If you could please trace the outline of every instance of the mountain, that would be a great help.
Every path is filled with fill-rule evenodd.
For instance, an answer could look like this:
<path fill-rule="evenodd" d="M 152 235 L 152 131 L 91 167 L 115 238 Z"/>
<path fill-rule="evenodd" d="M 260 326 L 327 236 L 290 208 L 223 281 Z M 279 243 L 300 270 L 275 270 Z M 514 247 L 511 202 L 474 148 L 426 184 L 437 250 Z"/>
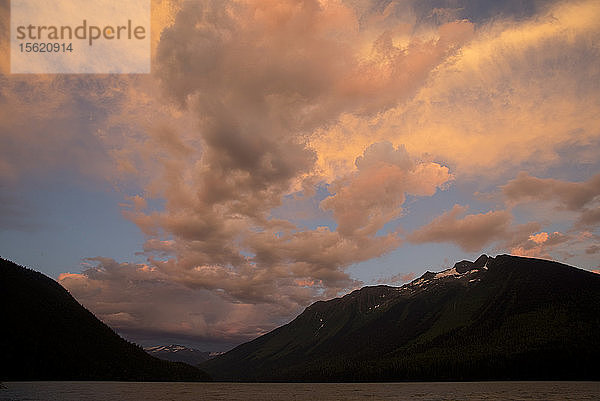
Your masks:
<path fill-rule="evenodd" d="M 0 336 L 0 347 L 2 354 L 0 365 L 0 380 L 107 380 L 130 381 L 203 381 L 211 379 L 205 372 L 187 364 L 164 361 L 146 354 L 142 348 L 124 340 L 81 305 L 58 283 L 42 274 L 0 258 L 0 315 L 2 319 L 2 329 Z"/>
<path fill-rule="evenodd" d="M 200 365 L 217 380 L 262 381 L 305 381 L 532 380 L 599 380 L 600 374 L 600 275 L 551 261 L 503 255 L 494 258 L 483 255 L 474 262 L 463 261 L 440 273 L 427 272 L 421 277 L 402 287 L 379 286 L 362 288 L 343 297 L 314 303 L 290 323 Z"/>
<path fill-rule="evenodd" d="M 193 348 L 189 348 L 181 345 L 174 345 L 147 347 L 143 349 L 149 354 L 160 359 L 176 362 L 183 362 L 192 365 L 197 365 L 210 359 L 215 356 L 213 353 L 201 351 Z"/>

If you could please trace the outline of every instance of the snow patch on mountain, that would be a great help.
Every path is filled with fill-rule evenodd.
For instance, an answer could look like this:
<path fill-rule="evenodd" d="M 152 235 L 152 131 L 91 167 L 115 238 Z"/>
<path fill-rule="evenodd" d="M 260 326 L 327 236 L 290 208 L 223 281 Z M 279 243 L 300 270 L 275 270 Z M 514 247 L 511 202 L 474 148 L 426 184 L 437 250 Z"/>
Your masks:
<path fill-rule="evenodd" d="M 399 288 L 398 290 L 422 288 L 433 283 L 439 282 L 439 280 L 457 279 L 461 279 L 465 277 L 471 276 L 477 273 L 488 271 L 488 264 L 492 258 L 482 254 L 475 262 L 466 261 L 462 261 L 455 264 L 454 267 L 435 273 L 428 271 L 419 278 L 406 285 Z M 480 278 L 470 278 L 467 283 L 472 283 L 480 281 Z"/>

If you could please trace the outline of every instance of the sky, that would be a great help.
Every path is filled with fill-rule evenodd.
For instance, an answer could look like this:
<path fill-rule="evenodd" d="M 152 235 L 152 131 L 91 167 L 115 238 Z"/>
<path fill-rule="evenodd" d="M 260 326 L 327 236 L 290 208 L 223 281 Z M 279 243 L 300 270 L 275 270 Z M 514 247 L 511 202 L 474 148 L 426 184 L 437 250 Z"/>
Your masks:
<path fill-rule="evenodd" d="M 179 343 L 210 351 L 224 351 L 290 321 L 312 302 L 342 295 L 366 285 L 401 285 L 428 271 L 439 271 L 482 253 L 544 257 L 600 273 L 600 1 L 405 0 L 203 1 L 152 0 L 151 74 L 11 74 L 6 55 L 9 44 L 9 3 L 1 0 L 0 11 L 0 256 L 56 278 L 83 305 L 128 339 L 144 345 Z"/>

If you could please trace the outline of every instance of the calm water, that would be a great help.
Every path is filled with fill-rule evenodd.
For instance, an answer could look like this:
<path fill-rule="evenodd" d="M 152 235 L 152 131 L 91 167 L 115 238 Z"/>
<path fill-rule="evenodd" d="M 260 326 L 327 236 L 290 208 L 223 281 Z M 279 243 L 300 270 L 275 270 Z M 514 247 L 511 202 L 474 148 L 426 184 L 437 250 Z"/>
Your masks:
<path fill-rule="evenodd" d="M 378 383 L 294 384 L 198 383 L 136 383 L 114 382 L 4 382 L 5 389 L 0 389 L 0 400 L 39 401 L 91 401 L 120 400 L 124 401 L 137 400 L 157 401 L 168 400 L 178 401 L 197 400 L 236 400 L 245 401 L 278 400 L 286 401 L 295 400 L 600 400 L 600 382 L 484 382 L 462 383 Z"/>

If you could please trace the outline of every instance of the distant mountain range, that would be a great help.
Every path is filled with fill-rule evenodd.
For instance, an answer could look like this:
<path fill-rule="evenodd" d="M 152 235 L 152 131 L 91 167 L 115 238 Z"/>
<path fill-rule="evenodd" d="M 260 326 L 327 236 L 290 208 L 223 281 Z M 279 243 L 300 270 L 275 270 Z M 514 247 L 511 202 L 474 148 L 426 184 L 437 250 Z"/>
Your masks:
<path fill-rule="evenodd" d="M 343 297 L 314 303 L 293 321 L 271 332 L 199 365 L 217 380 L 250 381 L 399 381 L 412 380 L 600 380 L 600 275 L 551 261 L 502 255 L 494 258 L 483 255 L 474 262 L 461 261 L 452 268 L 438 273 L 429 272 L 402 287 L 379 286 L 362 288 Z"/>
<path fill-rule="evenodd" d="M 183 362 L 192 365 L 197 365 L 214 357 L 222 354 L 222 352 L 206 352 L 180 345 L 173 344 L 171 345 L 166 345 L 149 347 L 143 348 L 147 353 L 155 357 L 165 360 L 176 362 Z"/>
<path fill-rule="evenodd" d="M 106 380 L 129 381 L 205 381 L 211 379 L 205 372 L 187 364 L 164 361 L 149 355 L 140 347 L 124 340 L 81 305 L 58 283 L 40 273 L 17 265 L 0 258 L 0 313 L 3 328 L 0 332 L 0 380 Z"/>

